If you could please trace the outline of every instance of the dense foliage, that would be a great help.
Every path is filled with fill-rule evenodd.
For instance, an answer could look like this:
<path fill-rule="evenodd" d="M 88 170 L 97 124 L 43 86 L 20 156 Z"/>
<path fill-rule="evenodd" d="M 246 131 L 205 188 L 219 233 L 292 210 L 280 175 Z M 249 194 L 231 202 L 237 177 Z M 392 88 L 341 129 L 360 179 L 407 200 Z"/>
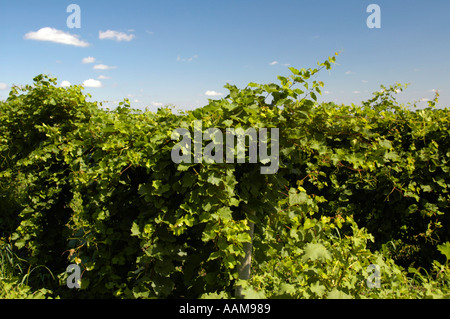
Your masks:
<path fill-rule="evenodd" d="M 132 110 L 126 100 L 113 110 L 104 109 L 82 92 L 82 86 L 56 87 L 56 79 L 41 75 L 36 77 L 32 86 L 14 87 L 6 101 L 0 103 L 0 229 L 2 261 L 0 296 L 11 297 L 18 295 L 71 298 L 166 298 L 235 297 L 235 285 L 241 285 L 245 297 L 293 298 L 450 298 L 450 238 L 448 229 L 450 216 L 450 118 L 448 109 L 434 109 L 437 98 L 425 109 L 415 109 L 397 104 L 394 94 L 404 88 L 398 84 L 374 93 L 373 98 L 357 107 L 316 102 L 324 83 L 314 78 L 322 68 L 330 69 L 336 58 L 331 57 L 315 69 L 294 69 L 289 77 L 278 76 L 279 84 L 249 84 L 244 90 L 228 84 L 229 95 L 193 111 L 176 114 L 169 108 L 161 108 L 156 112 Z M 171 134 L 179 127 L 192 131 L 195 120 L 202 120 L 202 129 L 217 128 L 223 133 L 228 128 L 279 128 L 279 168 L 276 174 L 260 174 L 260 168 L 268 163 L 250 163 L 247 155 L 245 163 L 174 163 L 170 155 L 177 142 Z M 81 288 L 72 290 L 66 287 L 66 267 L 73 262 L 82 267 Z M 244 245 L 253 244 L 250 280 L 241 280 L 238 266 L 246 253 Z M 366 282 L 371 264 L 380 267 L 381 288 L 369 288 Z"/>

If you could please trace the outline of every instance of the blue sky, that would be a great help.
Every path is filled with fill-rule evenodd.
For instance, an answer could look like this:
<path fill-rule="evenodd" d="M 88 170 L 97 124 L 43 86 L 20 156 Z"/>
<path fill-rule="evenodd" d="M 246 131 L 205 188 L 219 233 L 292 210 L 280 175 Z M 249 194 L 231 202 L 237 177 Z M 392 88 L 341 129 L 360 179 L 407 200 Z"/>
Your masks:
<path fill-rule="evenodd" d="M 109 105 L 114 106 L 127 97 L 134 107 L 155 110 L 161 105 L 172 104 L 182 109 L 192 109 L 203 106 L 211 99 L 223 98 L 228 92 L 222 87 L 228 82 L 243 88 L 249 82 L 268 83 L 277 81 L 277 75 L 289 75 L 288 66 L 299 68 L 315 67 L 337 51 L 341 52 L 336 65 L 331 71 L 322 71 L 318 78 L 326 83 L 320 100 L 357 104 L 366 99 L 383 84 L 410 83 L 410 88 L 398 95 L 398 101 L 403 103 L 423 100 L 419 105 L 425 106 L 426 99 L 434 99 L 434 88 L 440 91 L 440 107 L 450 107 L 450 0 L 409 1 L 401 0 L 324 0 L 320 1 L 286 0 L 269 1 L 265 0 L 206 0 L 122 1 L 100 0 L 90 1 L 72 0 L 10 1 L 0 0 L 0 99 L 6 99 L 11 85 L 31 84 L 33 76 L 44 73 L 58 78 L 58 84 L 84 84 L 95 101 L 110 101 Z M 370 14 L 365 11 L 370 3 L 378 4 L 381 9 L 381 28 L 368 28 L 366 21 Z M 68 28 L 67 19 L 72 13 L 65 11 L 72 2 L 80 7 L 81 28 Z"/>

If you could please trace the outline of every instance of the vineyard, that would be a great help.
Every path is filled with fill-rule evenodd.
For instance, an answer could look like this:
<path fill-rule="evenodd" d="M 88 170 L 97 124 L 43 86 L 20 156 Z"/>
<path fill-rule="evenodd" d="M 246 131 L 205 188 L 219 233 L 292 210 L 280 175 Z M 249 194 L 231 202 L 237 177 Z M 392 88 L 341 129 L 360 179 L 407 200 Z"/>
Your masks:
<path fill-rule="evenodd" d="M 56 79 L 43 75 L 36 76 L 32 85 L 13 87 L 6 101 L 0 103 L 0 298 L 223 298 L 450 298 L 450 111 L 435 107 L 439 95 L 423 109 L 398 104 L 394 95 L 406 87 L 398 84 L 382 88 L 359 106 L 317 102 L 317 98 L 325 84 L 317 79 L 319 71 L 331 69 L 336 59 L 334 55 L 313 69 L 290 69 L 291 75 L 278 77 L 278 83 L 262 84 L 250 83 L 243 90 L 227 83 L 228 95 L 193 111 L 176 112 L 168 106 L 154 111 L 132 109 L 126 99 L 114 110 L 103 108 L 100 103 L 90 101 L 82 86 L 58 87 Z M 245 161 L 174 163 L 171 152 L 179 141 L 172 133 L 181 128 L 194 134 L 194 121 L 201 121 L 203 133 L 211 127 L 224 132 L 228 128 L 279 128 L 278 141 L 268 134 L 269 143 L 279 144 L 278 169 L 275 174 L 261 174 L 261 169 L 269 165 L 266 160 L 251 161 L 246 151 Z M 67 267 L 74 264 L 81 268 L 80 288 L 69 288 Z M 367 284 L 370 279 L 379 279 L 378 285 Z M 202 147 L 215 143 L 204 140 Z"/>

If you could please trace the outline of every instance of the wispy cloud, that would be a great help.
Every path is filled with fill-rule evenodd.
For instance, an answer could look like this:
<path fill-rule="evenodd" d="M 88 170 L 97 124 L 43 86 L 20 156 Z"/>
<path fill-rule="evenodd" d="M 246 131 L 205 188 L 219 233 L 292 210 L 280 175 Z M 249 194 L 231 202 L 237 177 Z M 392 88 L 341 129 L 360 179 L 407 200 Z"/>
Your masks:
<path fill-rule="evenodd" d="M 98 70 L 105 70 L 114 69 L 117 67 L 115 66 L 110 66 L 102 64 L 97 64 L 99 65 L 95 65 L 93 68 L 93 69 Z"/>
<path fill-rule="evenodd" d="M 99 74 L 98 79 L 110 79 L 112 78 L 107 76 L 101 75 L 100 76 Z"/>
<path fill-rule="evenodd" d="M 162 106 L 163 106 L 163 103 L 159 102 L 156 102 L 154 101 L 150 103 L 152 104 L 152 105 L 157 107 Z"/>
<path fill-rule="evenodd" d="M 208 96 L 220 96 L 224 94 L 219 92 L 213 91 L 208 90 L 208 91 L 205 92 L 205 95 Z"/>
<path fill-rule="evenodd" d="M 345 72 L 346 75 L 354 74 L 354 72 L 350 71 Z"/>
<path fill-rule="evenodd" d="M 363 83 L 368 83 L 370 81 L 364 80 L 360 81 Z"/>
<path fill-rule="evenodd" d="M 176 61 L 187 62 L 192 62 L 193 60 L 198 58 L 198 55 L 196 54 L 191 57 L 189 58 L 181 58 L 178 54 Z"/>
<path fill-rule="evenodd" d="M 9 87 L 8 86 L 6 83 L 0 82 L 0 90 L 5 90 Z"/>
<path fill-rule="evenodd" d="M 88 87 L 98 88 L 102 87 L 102 85 L 101 81 L 100 81 L 93 79 L 89 79 L 83 82 L 83 86 Z"/>
<path fill-rule="evenodd" d="M 356 91 L 351 92 L 354 94 L 359 94 L 362 92 L 356 90 Z"/>
<path fill-rule="evenodd" d="M 61 82 L 60 86 L 63 87 L 68 87 L 72 84 L 68 81 L 65 80 Z"/>
<path fill-rule="evenodd" d="M 128 42 L 135 38 L 135 35 L 133 34 L 127 34 L 125 33 L 112 30 L 109 30 L 105 31 L 99 31 L 99 39 L 110 39 L 115 40 L 119 42 L 124 41 Z"/>
<path fill-rule="evenodd" d="M 87 42 L 80 40 L 78 35 L 74 35 L 67 33 L 63 31 L 48 27 L 44 27 L 36 31 L 32 31 L 25 34 L 24 39 L 28 40 L 45 41 L 80 47 L 86 47 L 90 45 Z"/>
<path fill-rule="evenodd" d="M 85 64 L 93 63 L 97 60 L 93 57 L 86 57 L 82 59 L 82 63 Z"/>
<path fill-rule="evenodd" d="M 279 62 L 277 61 L 273 61 L 270 63 L 268 64 L 271 65 L 271 66 L 279 64 Z"/>

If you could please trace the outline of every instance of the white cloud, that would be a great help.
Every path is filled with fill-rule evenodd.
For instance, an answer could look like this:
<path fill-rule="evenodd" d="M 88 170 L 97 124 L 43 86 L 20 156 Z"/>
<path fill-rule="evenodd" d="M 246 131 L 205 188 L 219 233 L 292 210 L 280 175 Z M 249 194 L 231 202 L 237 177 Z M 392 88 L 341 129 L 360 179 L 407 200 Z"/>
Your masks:
<path fill-rule="evenodd" d="M 224 94 L 219 92 L 213 91 L 209 91 L 209 90 L 205 92 L 205 95 L 210 96 L 220 96 Z"/>
<path fill-rule="evenodd" d="M 24 38 L 28 40 L 46 41 L 75 46 L 81 47 L 85 47 L 89 46 L 89 43 L 82 41 L 77 38 L 80 36 L 70 34 L 63 31 L 48 27 L 44 27 L 35 32 L 29 32 L 25 34 Z"/>
<path fill-rule="evenodd" d="M 368 83 L 370 81 L 364 80 L 360 81 L 363 83 Z"/>
<path fill-rule="evenodd" d="M 88 87 L 98 88 L 102 87 L 102 83 L 100 81 L 92 79 L 89 79 L 83 82 L 83 86 Z"/>
<path fill-rule="evenodd" d="M 9 87 L 8 86 L 6 83 L 0 82 L 0 90 L 5 90 Z"/>
<path fill-rule="evenodd" d="M 146 33 L 150 35 L 153 35 L 155 33 L 153 31 L 145 30 Z"/>
<path fill-rule="evenodd" d="M 63 87 L 67 87 L 71 85 L 72 84 L 68 81 L 65 80 L 61 82 L 60 86 Z"/>
<path fill-rule="evenodd" d="M 329 91 L 324 91 L 324 94 L 331 94 L 331 92 Z"/>
<path fill-rule="evenodd" d="M 93 63 L 97 60 L 93 57 L 85 57 L 87 58 L 83 58 L 82 61 L 83 64 Z"/>
<path fill-rule="evenodd" d="M 99 31 L 99 39 L 112 39 L 120 42 L 121 41 L 130 41 L 135 38 L 135 35 L 131 34 L 128 34 L 121 32 L 110 30 L 108 30 L 104 32 L 103 31 Z"/>
<path fill-rule="evenodd" d="M 190 62 L 199 57 L 198 56 L 197 54 L 189 58 L 182 58 L 179 56 L 177 56 L 177 61 L 188 62 Z"/>
<path fill-rule="evenodd" d="M 426 102 L 431 100 L 430 99 L 426 98 L 422 98 L 418 101 L 422 102 Z"/>
<path fill-rule="evenodd" d="M 101 75 L 100 76 L 99 74 L 98 79 L 110 79 L 112 78 L 107 76 Z"/>
<path fill-rule="evenodd" d="M 358 94 L 362 92 L 359 91 L 354 91 L 351 93 Z"/>
<path fill-rule="evenodd" d="M 272 66 L 273 65 L 279 64 L 278 63 L 280 62 L 276 61 L 272 61 L 272 62 L 268 64 Z"/>
<path fill-rule="evenodd" d="M 158 106 L 163 106 L 163 103 L 157 102 L 154 102 L 150 103 L 154 106 L 160 107 Z"/>
<path fill-rule="evenodd" d="M 352 74 L 355 72 L 349 71 L 348 71 L 344 74 L 348 75 Z"/>
<path fill-rule="evenodd" d="M 113 69 L 117 68 L 114 66 L 110 66 L 102 64 L 97 64 L 99 65 L 95 65 L 93 68 L 93 69 L 98 70 L 103 70 Z"/>

